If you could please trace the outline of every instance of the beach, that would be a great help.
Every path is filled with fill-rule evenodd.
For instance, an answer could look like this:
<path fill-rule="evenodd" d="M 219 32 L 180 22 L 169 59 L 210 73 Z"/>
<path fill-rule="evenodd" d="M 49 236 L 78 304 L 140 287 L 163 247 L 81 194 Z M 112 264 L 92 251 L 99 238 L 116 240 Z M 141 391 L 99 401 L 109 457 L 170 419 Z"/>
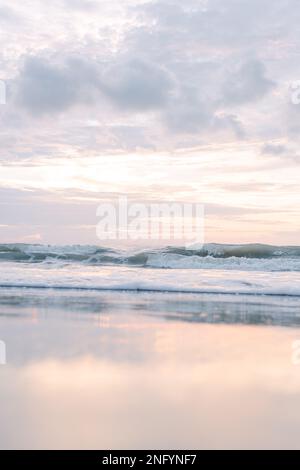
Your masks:
<path fill-rule="evenodd" d="M 130 466 L 169 464 L 193 465 L 204 461 L 197 451 L 216 449 L 300 449 L 300 151 L 300 83 L 298 59 L 300 44 L 300 0 L 171 0 L 60 0 L 49 2 L 40 0 L 0 1 L 1 48 L 0 61 L 0 450 L 98 450 L 89 455 L 81 452 L 83 464 Z M 52 464 L 62 464 L 62 453 L 53 453 Z M 65 453 L 66 464 L 71 465 L 73 453 Z M 28 463 L 22 453 L 20 465 Z M 27 452 L 30 467 L 34 461 Z M 77 466 L 81 459 L 74 453 Z"/>
<path fill-rule="evenodd" d="M 296 296 L 122 291 L 76 289 L 1 287 L 0 292 L 0 337 L 6 344 L 6 365 L 0 366 L 0 441 L 2 449 L 204 449 L 299 448 L 298 431 L 300 424 L 300 367 L 293 347 L 300 338 L 300 298 Z"/>

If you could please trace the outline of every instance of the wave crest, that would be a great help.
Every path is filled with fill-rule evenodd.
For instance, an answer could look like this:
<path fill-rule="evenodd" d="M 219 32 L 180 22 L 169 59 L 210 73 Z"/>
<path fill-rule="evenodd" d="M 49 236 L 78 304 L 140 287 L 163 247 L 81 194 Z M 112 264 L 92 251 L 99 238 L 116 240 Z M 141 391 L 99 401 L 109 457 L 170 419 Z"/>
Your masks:
<path fill-rule="evenodd" d="M 52 262 L 81 263 L 89 265 L 122 265 L 146 267 L 176 269 L 206 269 L 210 268 L 219 269 L 260 269 L 273 270 L 300 271 L 300 246 L 273 246 L 261 244 L 234 245 L 206 244 L 199 250 L 188 249 L 183 247 L 167 247 L 162 249 L 133 251 L 129 252 L 119 251 L 108 248 L 90 245 L 86 246 L 79 245 L 65 246 L 17 244 L 1 244 L 0 249 L 0 261 L 23 263 L 47 263 Z"/>

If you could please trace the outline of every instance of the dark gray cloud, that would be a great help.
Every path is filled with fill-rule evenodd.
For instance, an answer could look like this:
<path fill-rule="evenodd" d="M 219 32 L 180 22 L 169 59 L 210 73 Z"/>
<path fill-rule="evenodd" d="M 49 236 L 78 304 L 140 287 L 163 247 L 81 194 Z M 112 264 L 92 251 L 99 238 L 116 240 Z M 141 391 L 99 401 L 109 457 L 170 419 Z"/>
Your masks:
<path fill-rule="evenodd" d="M 229 72 L 222 89 L 223 98 L 225 103 L 231 105 L 241 104 L 258 100 L 268 93 L 271 89 L 275 87 L 275 83 L 267 77 L 264 65 L 259 60 L 249 60 L 241 65 L 235 70 Z"/>
<path fill-rule="evenodd" d="M 262 155 L 266 155 L 267 156 L 276 158 L 282 165 L 287 167 L 291 165 L 298 165 L 300 160 L 300 156 L 296 146 L 294 145 L 286 145 L 280 144 L 266 143 L 261 150 Z"/>
<path fill-rule="evenodd" d="M 126 109 L 139 110 L 144 111 L 162 107 L 168 102 L 174 83 L 170 73 L 158 65 L 145 62 L 141 60 L 132 60 L 128 61 L 122 61 L 109 67 L 105 72 L 100 86 L 102 90 L 109 97 L 119 106 Z"/>
<path fill-rule="evenodd" d="M 51 63 L 51 61 L 38 56 L 36 57 L 28 57 L 25 61 L 24 65 L 16 82 L 17 89 L 16 94 L 17 103 L 33 114 L 36 115 L 50 114 L 64 111 L 77 103 L 83 103 L 87 102 L 90 96 L 95 90 L 93 82 L 95 70 L 92 70 L 90 76 L 86 71 L 84 62 L 80 60 L 73 60 L 67 61 L 62 64 Z"/>
<path fill-rule="evenodd" d="M 104 98 L 121 108 L 134 111 L 146 111 L 163 107 L 169 99 L 174 83 L 170 73 L 157 65 L 138 60 L 123 61 L 106 66 L 91 60 L 83 60 L 79 58 L 66 58 L 58 63 L 38 56 L 27 58 L 16 82 L 16 95 L 17 103 L 36 116 L 62 112 L 77 104 L 102 105 Z"/>
<path fill-rule="evenodd" d="M 288 151 L 287 147 L 285 145 L 277 144 L 267 143 L 262 147 L 261 151 L 264 155 L 265 154 L 276 156 L 281 156 L 287 153 Z"/>

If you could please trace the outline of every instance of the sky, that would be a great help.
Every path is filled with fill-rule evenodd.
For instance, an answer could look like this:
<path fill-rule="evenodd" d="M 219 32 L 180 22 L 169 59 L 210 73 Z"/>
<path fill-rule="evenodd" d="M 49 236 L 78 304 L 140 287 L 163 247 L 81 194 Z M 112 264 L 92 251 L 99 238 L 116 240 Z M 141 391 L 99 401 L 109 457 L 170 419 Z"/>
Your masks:
<path fill-rule="evenodd" d="M 0 79 L 6 90 L 6 103 L 0 106 L 0 243 L 13 243 L 96 244 L 96 210 L 99 203 L 115 201 L 124 194 L 132 202 L 186 202 L 203 204 L 205 211 L 205 241 L 224 243 L 262 243 L 299 245 L 300 219 L 300 153 L 298 149 L 300 132 L 300 5 L 298 0 L 156 0 L 53 0 L 49 3 L 42 0 L 0 0 Z"/>

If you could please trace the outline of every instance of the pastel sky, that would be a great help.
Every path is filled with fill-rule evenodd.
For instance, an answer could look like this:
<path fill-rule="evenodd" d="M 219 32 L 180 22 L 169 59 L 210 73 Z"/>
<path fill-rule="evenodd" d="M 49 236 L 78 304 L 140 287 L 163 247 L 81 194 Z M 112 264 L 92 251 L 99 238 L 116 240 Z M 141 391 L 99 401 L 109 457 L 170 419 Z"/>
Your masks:
<path fill-rule="evenodd" d="M 300 220 L 300 150 L 300 5 L 299 0 L 166 0 L 51 0 L 0 0 L 0 78 L 6 86 L 6 104 L 0 104 L 0 242 L 75 243 L 96 243 L 96 208 L 100 202 L 115 201 L 121 194 L 133 201 L 195 202 L 205 205 L 205 242 L 299 244 Z"/>

